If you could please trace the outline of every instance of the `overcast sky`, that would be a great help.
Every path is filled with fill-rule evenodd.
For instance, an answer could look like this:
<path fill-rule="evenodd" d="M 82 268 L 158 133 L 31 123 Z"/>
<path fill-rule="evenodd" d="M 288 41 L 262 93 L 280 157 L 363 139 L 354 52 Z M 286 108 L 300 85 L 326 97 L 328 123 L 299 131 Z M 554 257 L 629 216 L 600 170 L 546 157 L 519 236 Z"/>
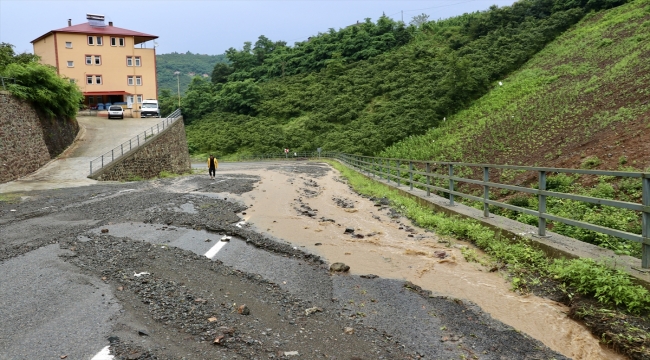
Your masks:
<path fill-rule="evenodd" d="M 262 34 L 274 41 L 283 40 L 292 45 L 320 32 L 325 32 L 330 28 L 338 29 L 368 18 L 374 21 L 384 13 L 396 20 L 403 18 L 407 24 L 415 15 L 427 13 L 431 20 L 442 19 L 468 12 L 487 9 L 492 5 L 504 6 L 513 4 L 514 0 L 386 0 L 382 1 L 364 0 L 323 0 L 247 1 L 205 0 L 199 1 L 147 0 L 112 1 L 76 0 L 61 1 L 51 0 L 0 0 L 0 42 L 14 44 L 16 52 L 32 52 L 31 41 L 44 33 L 67 26 L 67 19 L 72 19 L 73 25 L 86 22 L 86 13 L 102 14 L 116 26 L 159 36 L 157 40 L 157 53 L 187 52 L 216 55 L 231 47 L 240 49 L 245 41 L 254 41 Z"/>

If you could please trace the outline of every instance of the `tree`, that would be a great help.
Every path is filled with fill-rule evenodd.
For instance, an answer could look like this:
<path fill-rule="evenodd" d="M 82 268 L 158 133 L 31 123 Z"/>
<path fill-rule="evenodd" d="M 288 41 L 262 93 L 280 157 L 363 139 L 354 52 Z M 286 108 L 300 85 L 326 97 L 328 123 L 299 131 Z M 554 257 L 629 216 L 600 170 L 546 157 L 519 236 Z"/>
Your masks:
<path fill-rule="evenodd" d="M 211 75 L 212 83 L 217 84 L 226 83 L 228 80 L 228 76 L 234 72 L 234 68 L 228 64 L 222 63 L 217 63 L 214 67 Z"/>
<path fill-rule="evenodd" d="M 410 22 L 409 24 L 414 26 L 419 27 L 429 21 L 429 15 L 422 13 L 422 14 L 414 16 Z"/>

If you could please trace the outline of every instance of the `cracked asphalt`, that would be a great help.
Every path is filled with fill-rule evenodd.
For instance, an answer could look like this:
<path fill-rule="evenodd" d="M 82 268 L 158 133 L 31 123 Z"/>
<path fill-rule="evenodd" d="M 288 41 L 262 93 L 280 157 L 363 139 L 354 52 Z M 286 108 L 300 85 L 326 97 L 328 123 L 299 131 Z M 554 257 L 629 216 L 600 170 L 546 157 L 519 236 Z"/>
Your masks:
<path fill-rule="evenodd" d="M 98 184 L 81 187 L 23 193 L 13 201 L 0 201 L 0 351 L 0 359 L 90 359 L 106 347 L 116 359 L 295 359 L 565 359 L 536 340 L 494 319 L 469 301 L 434 294 L 405 281 L 329 272 L 329 262 L 282 239 L 271 236 L 242 221 L 240 214 L 251 210 L 238 198 L 256 187 L 261 178 L 246 174 L 218 174 L 214 181 L 203 175 L 119 184 Z M 269 172 L 284 170 L 305 178 L 305 197 L 317 190 L 308 184 L 331 170 L 325 164 L 290 166 L 280 163 L 250 164 Z M 347 209 L 355 206 L 352 201 L 344 197 L 334 199 Z M 211 257 L 205 256 L 217 246 L 221 249 Z"/>

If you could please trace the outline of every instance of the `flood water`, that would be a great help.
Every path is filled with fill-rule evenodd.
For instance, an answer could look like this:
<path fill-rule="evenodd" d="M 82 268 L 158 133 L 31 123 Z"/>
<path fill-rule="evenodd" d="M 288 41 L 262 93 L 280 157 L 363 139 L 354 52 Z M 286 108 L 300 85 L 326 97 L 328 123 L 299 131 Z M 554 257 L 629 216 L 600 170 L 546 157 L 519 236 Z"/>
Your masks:
<path fill-rule="evenodd" d="M 498 272 L 490 272 L 485 267 L 465 260 L 458 247 L 469 244 L 456 240 L 445 242 L 436 235 L 413 226 L 414 232 L 407 231 L 412 224 L 404 218 L 396 219 L 390 218 L 389 209 L 381 209 L 372 202 L 355 194 L 346 184 L 335 180 L 339 175 L 335 169 L 323 177 L 315 178 L 298 172 L 292 173 L 291 166 L 287 165 L 281 170 L 220 170 L 217 174 L 240 173 L 260 176 L 261 180 L 254 190 L 241 196 L 240 200 L 252 207 L 239 215 L 261 232 L 286 240 L 297 246 L 304 246 L 307 251 L 319 255 L 330 263 L 343 262 L 351 267 L 350 272 L 357 275 L 374 274 L 386 278 L 407 280 L 435 293 L 472 301 L 493 317 L 542 342 L 552 349 L 574 359 L 622 359 L 626 358 L 600 345 L 599 341 L 583 326 L 567 317 L 568 308 L 561 304 L 532 295 L 520 295 L 511 291 L 511 284 Z M 316 216 L 299 215 L 302 204 L 314 209 Z M 339 197 L 355 207 L 346 209 L 335 202 L 332 197 Z M 364 234 L 362 239 L 344 233 L 347 227 L 355 228 L 355 234 Z M 436 258 L 435 251 L 445 251 L 449 256 L 444 259 Z M 323 217 L 334 221 L 321 221 Z"/>

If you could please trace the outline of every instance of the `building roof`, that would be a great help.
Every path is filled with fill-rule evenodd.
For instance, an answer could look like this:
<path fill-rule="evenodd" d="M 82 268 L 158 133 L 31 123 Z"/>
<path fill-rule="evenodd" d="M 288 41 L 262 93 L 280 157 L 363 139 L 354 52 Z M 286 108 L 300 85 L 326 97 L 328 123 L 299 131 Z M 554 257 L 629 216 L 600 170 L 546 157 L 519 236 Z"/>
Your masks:
<path fill-rule="evenodd" d="M 128 36 L 133 36 L 136 44 L 159 38 L 156 36 L 113 26 L 97 27 L 93 27 L 88 22 L 80 24 L 49 31 L 48 33 L 42 35 L 30 42 L 33 43 L 57 32 L 64 33 L 96 34 L 105 35 Z"/>

